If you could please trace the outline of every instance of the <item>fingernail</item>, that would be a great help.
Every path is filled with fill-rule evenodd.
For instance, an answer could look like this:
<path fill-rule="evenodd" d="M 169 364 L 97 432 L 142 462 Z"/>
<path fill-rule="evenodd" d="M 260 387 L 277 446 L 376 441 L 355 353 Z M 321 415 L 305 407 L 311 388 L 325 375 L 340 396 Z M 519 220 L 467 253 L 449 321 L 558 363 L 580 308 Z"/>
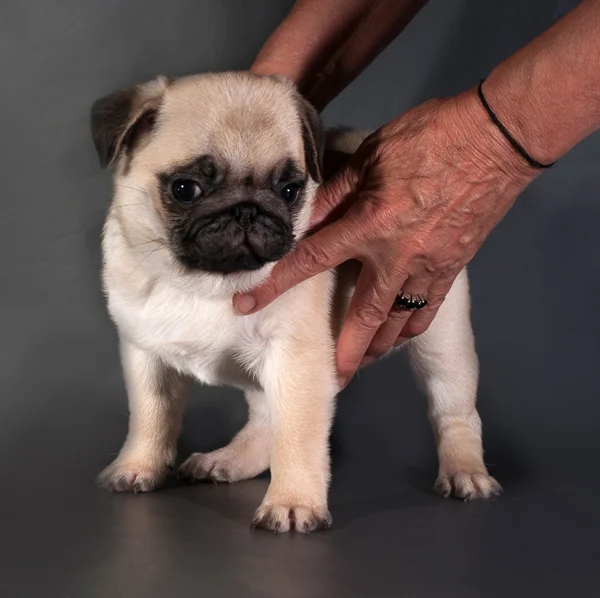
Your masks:
<path fill-rule="evenodd" d="M 242 295 L 235 300 L 234 305 L 234 309 L 239 313 L 243 315 L 248 313 L 253 310 L 256 305 L 256 301 L 252 296 L 248 295 Z"/>
<path fill-rule="evenodd" d="M 360 363 L 361 367 L 363 367 L 367 366 L 373 362 L 374 360 L 375 362 L 375 358 L 371 356 L 365 355 L 362 359 Z"/>
<path fill-rule="evenodd" d="M 338 377 L 338 387 L 340 390 L 344 389 L 348 382 L 348 379 L 343 377 Z"/>

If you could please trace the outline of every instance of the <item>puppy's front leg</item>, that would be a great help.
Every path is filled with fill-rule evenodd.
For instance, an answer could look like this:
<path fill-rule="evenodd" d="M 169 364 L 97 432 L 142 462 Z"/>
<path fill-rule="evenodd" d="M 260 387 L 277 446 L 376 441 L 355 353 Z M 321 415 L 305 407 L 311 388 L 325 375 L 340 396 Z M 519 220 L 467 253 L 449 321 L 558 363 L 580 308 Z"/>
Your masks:
<path fill-rule="evenodd" d="M 170 368 L 159 359 L 124 340 L 121 345 L 121 353 L 128 395 L 130 415 L 128 436 L 116 460 L 102 472 L 98 478 L 99 485 L 112 491 L 125 492 L 145 492 L 153 490 L 162 484 L 169 467 L 174 463 L 176 456 L 176 445 L 181 426 L 183 410 L 187 393 L 187 386 L 185 378 Z"/>
<path fill-rule="evenodd" d="M 316 339 L 299 330 L 292 340 L 273 348 L 263 376 L 265 392 L 272 411 L 273 433 L 271 456 L 271 483 L 261 505 L 256 513 L 253 526 L 277 532 L 297 531 L 307 533 L 319 528 L 329 528 L 332 520 L 327 506 L 327 497 L 330 474 L 329 437 L 337 388 L 335 372 L 333 341 L 325 337 L 328 325 L 324 325 L 322 339 Z"/>

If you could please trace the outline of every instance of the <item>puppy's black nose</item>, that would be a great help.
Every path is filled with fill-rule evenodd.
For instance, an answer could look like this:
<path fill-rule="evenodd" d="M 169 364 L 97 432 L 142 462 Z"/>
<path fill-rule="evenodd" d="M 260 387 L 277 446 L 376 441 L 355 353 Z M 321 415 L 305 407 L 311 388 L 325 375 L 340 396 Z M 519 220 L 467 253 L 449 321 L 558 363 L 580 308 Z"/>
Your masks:
<path fill-rule="evenodd" d="M 233 217 L 236 221 L 240 229 L 244 231 L 248 231 L 252 229 L 255 223 L 258 213 L 258 209 L 256 205 L 251 203 L 242 203 L 233 207 L 231 211 Z"/>

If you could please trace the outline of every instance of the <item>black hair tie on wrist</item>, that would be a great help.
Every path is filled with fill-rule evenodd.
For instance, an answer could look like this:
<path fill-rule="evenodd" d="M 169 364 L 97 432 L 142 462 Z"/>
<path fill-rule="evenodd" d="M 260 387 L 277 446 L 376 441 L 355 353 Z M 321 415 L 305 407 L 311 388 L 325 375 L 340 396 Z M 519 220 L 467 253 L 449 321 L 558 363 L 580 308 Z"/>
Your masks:
<path fill-rule="evenodd" d="M 534 160 L 518 142 L 514 138 L 500 121 L 490 107 L 485 98 L 482 90 L 482 86 L 485 80 L 484 78 L 480 83 L 477 90 L 480 101 L 488 114 L 490 119 L 512 146 L 528 163 L 532 167 L 538 169 L 546 169 L 551 167 L 556 163 L 543 164 Z"/>

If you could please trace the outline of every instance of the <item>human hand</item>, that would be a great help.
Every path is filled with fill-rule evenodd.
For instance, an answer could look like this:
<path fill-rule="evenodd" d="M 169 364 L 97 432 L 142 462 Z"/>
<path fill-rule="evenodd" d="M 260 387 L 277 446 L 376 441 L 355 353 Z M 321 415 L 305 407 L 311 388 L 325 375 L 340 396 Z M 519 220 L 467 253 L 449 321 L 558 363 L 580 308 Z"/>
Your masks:
<path fill-rule="evenodd" d="M 278 263 L 267 281 L 247 295 L 234 297 L 235 309 L 241 313 L 252 313 L 264 307 L 296 284 L 351 259 L 358 259 L 363 265 L 338 343 L 337 359 L 339 375 L 345 384 L 360 366 L 382 355 L 392 347 L 426 331 L 458 274 L 471 259 L 487 236 L 510 208 L 518 195 L 538 175 L 524 163 L 489 120 L 473 89 L 454 98 L 430 101 L 398 117 L 368 137 L 343 168 L 321 187 L 315 200 L 312 225 L 319 230 L 298 244 L 295 250 Z M 405 294 L 425 295 L 429 301 L 426 307 L 418 311 L 392 310 L 395 297 L 402 290 Z"/>

